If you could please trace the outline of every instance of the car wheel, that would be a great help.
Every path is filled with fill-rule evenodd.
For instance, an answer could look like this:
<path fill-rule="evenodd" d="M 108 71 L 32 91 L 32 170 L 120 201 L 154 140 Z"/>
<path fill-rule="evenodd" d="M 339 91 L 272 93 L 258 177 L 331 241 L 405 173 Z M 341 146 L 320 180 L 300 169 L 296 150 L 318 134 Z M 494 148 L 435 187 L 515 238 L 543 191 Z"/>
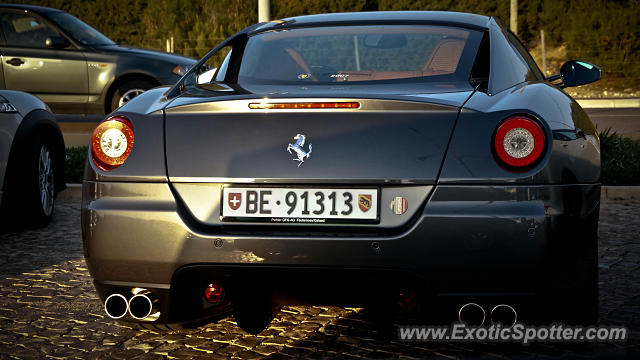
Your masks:
<path fill-rule="evenodd" d="M 24 195 L 22 204 L 23 206 L 22 217 L 25 225 L 30 228 L 37 228 L 45 226 L 50 222 L 54 212 L 56 192 L 55 187 L 55 167 L 59 165 L 55 163 L 54 148 L 49 140 L 40 134 L 33 137 L 28 146 L 26 154 L 27 157 L 24 161 L 24 176 L 22 179 L 22 189 L 19 193 Z"/>
<path fill-rule="evenodd" d="M 573 286 L 569 286 L 559 292 L 560 296 L 557 297 L 559 313 L 556 318 L 569 324 L 589 326 L 587 325 L 596 325 L 598 321 L 598 311 L 599 299 L 598 268 L 597 249 L 596 252 L 588 255 L 580 266 L 583 276 L 582 281 L 578 282 Z"/>
<path fill-rule="evenodd" d="M 568 304 L 567 309 L 573 309 L 570 313 L 567 322 L 572 323 L 586 325 L 596 325 L 598 322 L 598 308 L 599 298 L 598 279 L 597 274 L 592 280 L 581 288 L 574 290 L 571 298 L 572 302 Z"/>
<path fill-rule="evenodd" d="M 537 312 L 535 312 L 534 324 L 540 325 L 552 323 L 561 323 L 569 325 L 591 326 L 598 324 L 598 304 L 599 300 L 598 295 L 598 279 L 596 275 L 589 282 L 560 289 L 556 289 L 554 294 L 548 294 L 538 303 L 539 307 Z"/>
<path fill-rule="evenodd" d="M 241 309 L 237 309 L 234 315 L 237 324 L 239 328 L 252 335 L 257 335 L 267 328 L 280 310 L 280 307 L 269 306 L 246 307 L 242 307 Z"/>
<path fill-rule="evenodd" d="M 241 329 L 250 334 L 256 335 L 266 329 L 281 309 L 280 305 L 274 304 L 271 300 L 270 294 L 259 292 L 248 292 L 234 299 L 234 316 L 237 324 Z"/>
<path fill-rule="evenodd" d="M 134 80 L 125 83 L 118 88 L 114 93 L 111 99 L 111 111 L 113 111 L 144 92 L 154 87 L 154 84 L 148 81 L 142 80 Z"/>
<path fill-rule="evenodd" d="M 540 318 L 553 322 L 561 322 L 574 325 L 597 325 L 598 317 L 599 291 L 598 256 L 598 238 L 597 234 L 599 207 L 583 220 L 568 227 L 576 231 L 569 235 L 564 235 L 564 239 L 571 239 L 560 253 L 560 257 L 556 262 L 555 270 L 550 274 L 553 284 L 545 295 L 543 310 L 546 314 L 539 314 Z"/>

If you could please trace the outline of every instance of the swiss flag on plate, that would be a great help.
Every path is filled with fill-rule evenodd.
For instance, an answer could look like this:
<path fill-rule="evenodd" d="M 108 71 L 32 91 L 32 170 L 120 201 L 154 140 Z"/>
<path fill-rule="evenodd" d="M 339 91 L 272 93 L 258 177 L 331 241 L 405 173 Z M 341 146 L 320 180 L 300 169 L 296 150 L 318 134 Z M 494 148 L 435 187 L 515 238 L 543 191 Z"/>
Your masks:
<path fill-rule="evenodd" d="M 240 206 L 241 204 L 242 194 L 240 193 L 229 193 L 228 199 L 228 203 L 229 207 L 233 210 L 237 210 Z"/>

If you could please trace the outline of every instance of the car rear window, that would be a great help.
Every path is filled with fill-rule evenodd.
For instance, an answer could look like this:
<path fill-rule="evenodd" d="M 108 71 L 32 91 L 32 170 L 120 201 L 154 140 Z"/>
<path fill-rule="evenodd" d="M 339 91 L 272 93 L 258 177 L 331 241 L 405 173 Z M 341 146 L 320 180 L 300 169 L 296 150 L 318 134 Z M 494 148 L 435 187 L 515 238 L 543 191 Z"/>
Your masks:
<path fill-rule="evenodd" d="M 262 33 L 249 37 L 238 74 L 238 84 L 288 84 L 341 83 L 346 84 L 376 81 L 387 82 L 409 81 L 414 82 L 435 82 L 468 81 L 482 35 L 479 31 L 452 27 L 424 25 L 387 25 L 383 26 L 353 26 L 298 28 Z"/>

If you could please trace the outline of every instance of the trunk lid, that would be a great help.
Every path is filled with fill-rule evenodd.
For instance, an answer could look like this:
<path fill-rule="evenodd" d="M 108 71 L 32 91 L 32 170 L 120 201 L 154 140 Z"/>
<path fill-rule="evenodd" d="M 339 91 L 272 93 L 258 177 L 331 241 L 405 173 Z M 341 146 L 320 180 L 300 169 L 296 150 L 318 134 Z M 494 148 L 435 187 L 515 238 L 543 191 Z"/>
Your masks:
<path fill-rule="evenodd" d="M 435 182 L 457 114 L 458 107 L 433 103 L 401 101 L 350 99 L 271 99 L 268 103 L 301 103 L 356 102 L 360 104 L 359 109 L 249 109 L 250 104 L 261 104 L 263 99 L 244 99 L 240 100 L 206 102 L 174 106 L 166 110 L 166 133 L 167 169 L 170 182 L 209 182 L 221 179 L 230 182 L 247 180 L 274 183 L 293 181 L 313 182 L 382 183 L 394 182 L 431 184 Z M 296 143 L 306 156 L 301 164 L 297 159 Z"/>
<path fill-rule="evenodd" d="M 397 100 L 338 98 L 251 98 L 204 101 L 200 99 L 179 98 L 166 109 L 166 153 L 168 177 L 178 195 L 191 214 L 199 221 L 213 226 L 224 221 L 220 208 L 228 201 L 220 195 L 224 186 L 314 186 L 318 188 L 329 188 L 333 186 L 381 189 L 374 197 L 385 209 L 399 194 L 410 200 L 400 217 L 381 212 L 375 227 L 397 227 L 408 221 L 423 201 L 437 179 L 459 108 L 470 93 L 456 93 L 459 95 L 427 95 Z M 291 104 L 346 103 L 358 103 L 358 108 L 254 109 L 267 104 Z"/>

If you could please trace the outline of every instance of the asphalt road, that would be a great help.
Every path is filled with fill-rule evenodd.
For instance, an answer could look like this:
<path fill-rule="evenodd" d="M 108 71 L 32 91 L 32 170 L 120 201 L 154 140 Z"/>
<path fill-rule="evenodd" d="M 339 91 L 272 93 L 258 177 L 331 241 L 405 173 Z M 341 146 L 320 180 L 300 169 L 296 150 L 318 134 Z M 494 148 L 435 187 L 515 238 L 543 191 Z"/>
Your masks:
<path fill-rule="evenodd" d="M 640 108 L 618 108 L 600 109 L 594 108 L 592 109 L 585 109 L 588 114 L 599 130 L 603 130 L 610 128 L 619 134 L 627 136 L 636 139 L 640 139 Z"/>
<path fill-rule="evenodd" d="M 593 108 L 589 109 L 585 109 L 600 131 L 609 128 L 619 134 L 636 139 L 640 139 L 640 108 Z M 56 117 L 60 124 L 67 147 L 76 146 L 85 146 L 89 143 L 89 138 L 97 122 L 101 121 L 105 115 L 57 115 Z"/>
<path fill-rule="evenodd" d="M 456 343 L 412 342 L 399 341 L 396 334 L 380 333 L 366 309 L 314 306 L 285 307 L 267 329 L 258 335 L 248 335 L 239 329 L 232 318 L 197 328 L 172 332 L 157 330 L 139 330 L 105 317 L 102 304 L 95 292 L 83 256 L 79 219 L 79 204 L 75 202 L 58 202 L 52 224 L 42 229 L 0 234 L 0 359 L 117 359 L 124 358 L 147 359 L 336 359 L 407 359 L 440 358 L 454 359 L 533 358 L 551 359 L 564 358 L 640 358 L 640 243 L 637 238 L 640 231 L 640 201 L 604 202 L 601 207 L 599 232 L 600 326 L 627 326 L 632 336 L 623 343 L 534 343 L 526 346 L 515 343 L 460 342 Z M 395 324 L 421 324 L 417 322 L 398 319 Z"/>

